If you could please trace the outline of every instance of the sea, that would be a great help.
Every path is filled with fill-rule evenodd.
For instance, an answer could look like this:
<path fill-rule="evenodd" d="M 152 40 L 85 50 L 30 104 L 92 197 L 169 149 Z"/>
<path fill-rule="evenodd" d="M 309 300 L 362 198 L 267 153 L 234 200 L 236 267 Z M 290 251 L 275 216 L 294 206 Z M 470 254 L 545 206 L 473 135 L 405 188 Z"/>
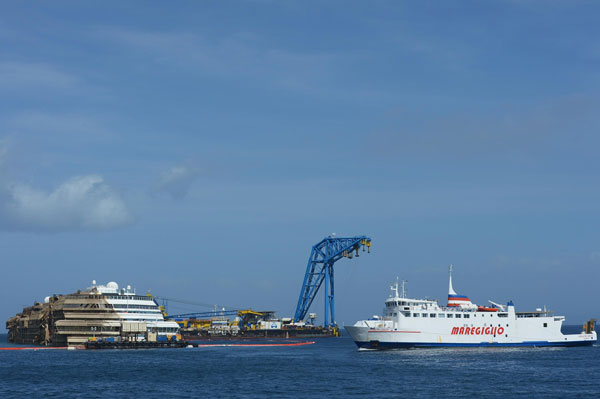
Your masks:
<path fill-rule="evenodd" d="M 314 344 L 299 346 L 216 346 L 197 348 L 128 350 L 0 350 L 0 398 L 262 398 L 324 398 L 328 397 L 391 398 L 600 398 L 600 346 L 564 348 L 459 348 L 407 349 L 391 351 L 358 351 L 349 336 L 313 339 Z M 6 342 L 6 335 L 0 335 L 0 347 L 15 347 Z M 573 326 L 571 332 L 579 333 L 581 326 Z"/>

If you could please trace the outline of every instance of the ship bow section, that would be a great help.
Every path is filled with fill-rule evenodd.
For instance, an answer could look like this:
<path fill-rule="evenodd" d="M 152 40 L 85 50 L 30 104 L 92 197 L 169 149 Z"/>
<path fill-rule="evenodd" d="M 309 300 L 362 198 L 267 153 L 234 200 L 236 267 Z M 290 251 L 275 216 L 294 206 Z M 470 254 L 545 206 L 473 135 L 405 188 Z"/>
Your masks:
<path fill-rule="evenodd" d="M 358 347 L 361 348 L 367 344 L 368 340 L 368 336 L 369 326 L 360 325 L 358 322 L 355 326 L 345 326 L 345 329 L 352 338 Z"/>

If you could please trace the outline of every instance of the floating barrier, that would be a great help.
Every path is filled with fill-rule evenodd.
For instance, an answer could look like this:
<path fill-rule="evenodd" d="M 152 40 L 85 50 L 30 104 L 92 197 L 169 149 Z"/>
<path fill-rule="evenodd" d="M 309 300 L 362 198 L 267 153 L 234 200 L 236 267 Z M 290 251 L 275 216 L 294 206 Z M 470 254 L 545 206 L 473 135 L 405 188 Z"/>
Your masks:
<path fill-rule="evenodd" d="M 0 350 L 7 350 L 5 351 L 12 350 L 31 350 L 35 351 L 40 350 L 66 350 L 70 348 L 68 347 L 46 347 L 40 346 L 42 347 L 0 347 Z M 75 348 L 76 347 L 69 347 L 72 348 L 79 349 L 83 349 L 83 347 L 79 347 Z"/>

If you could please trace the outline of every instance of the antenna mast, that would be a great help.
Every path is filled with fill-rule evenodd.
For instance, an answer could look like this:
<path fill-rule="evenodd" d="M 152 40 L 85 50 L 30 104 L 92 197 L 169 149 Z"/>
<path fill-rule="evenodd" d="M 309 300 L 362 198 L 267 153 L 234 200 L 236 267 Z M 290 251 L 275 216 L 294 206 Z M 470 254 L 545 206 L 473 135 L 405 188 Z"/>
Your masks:
<path fill-rule="evenodd" d="M 456 295 L 456 293 L 453 288 L 452 281 L 452 264 L 450 264 L 449 269 L 449 295 Z"/>

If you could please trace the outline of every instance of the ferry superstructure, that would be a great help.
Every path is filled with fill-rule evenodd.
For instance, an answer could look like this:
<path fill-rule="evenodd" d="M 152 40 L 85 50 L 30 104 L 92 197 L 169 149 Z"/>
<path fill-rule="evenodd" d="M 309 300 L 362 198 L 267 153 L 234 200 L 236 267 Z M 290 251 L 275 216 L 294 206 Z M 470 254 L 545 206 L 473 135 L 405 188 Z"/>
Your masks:
<path fill-rule="evenodd" d="M 449 289 L 447 306 L 440 306 L 436 300 L 406 298 L 403 280 L 400 294 L 398 281 L 391 287 L 392 293 L 386 301 L 382 316 L 375 316 L 368 320 L 359 321 L 353 326 L 345 327 L 359 348 L 364 350 L 421 347 L 442 347 L 465 346 L 475 347 L 530 346 L 572 346 L 591 345 L 597 341 L 597 336 L 594 330 L 594 320 L 591 320 L 580 334 L 565 335 L 560 332 L 565 316 L 554 316 L 552 312 L 541 308 L 528 312 L 516 312 L 514 304 L 510 301 L 504 306 L 490 301 L 491 307 L 478 306 L 470 301 L 467 296 L 458 294 L 454 291 L 452 283 L 452 266 L 450 266 Z"/>
<path fill-rule="evenodd" d="M 175 321 L 165 320 L 162 312 L 153 297 L 146 295 L 139 295 L 129 286 L 119 289 L 118 283 L 110 282 L 104 286 L 93 281 L 91 286 L 84 290 L 71 294 L 47 297 L 43 303 L 36 302 L 33 306 L 25 308 L 22 312 L 7 321 L 6 326 L 9 331 L 9 341 L 17 343 L 28 343 L 57 346 L 84 344 L 90 340 L 102 339 L 107 340 L 128 340 L 141 341 L 170 340 L 178 334 L 179 326 Z"/>

